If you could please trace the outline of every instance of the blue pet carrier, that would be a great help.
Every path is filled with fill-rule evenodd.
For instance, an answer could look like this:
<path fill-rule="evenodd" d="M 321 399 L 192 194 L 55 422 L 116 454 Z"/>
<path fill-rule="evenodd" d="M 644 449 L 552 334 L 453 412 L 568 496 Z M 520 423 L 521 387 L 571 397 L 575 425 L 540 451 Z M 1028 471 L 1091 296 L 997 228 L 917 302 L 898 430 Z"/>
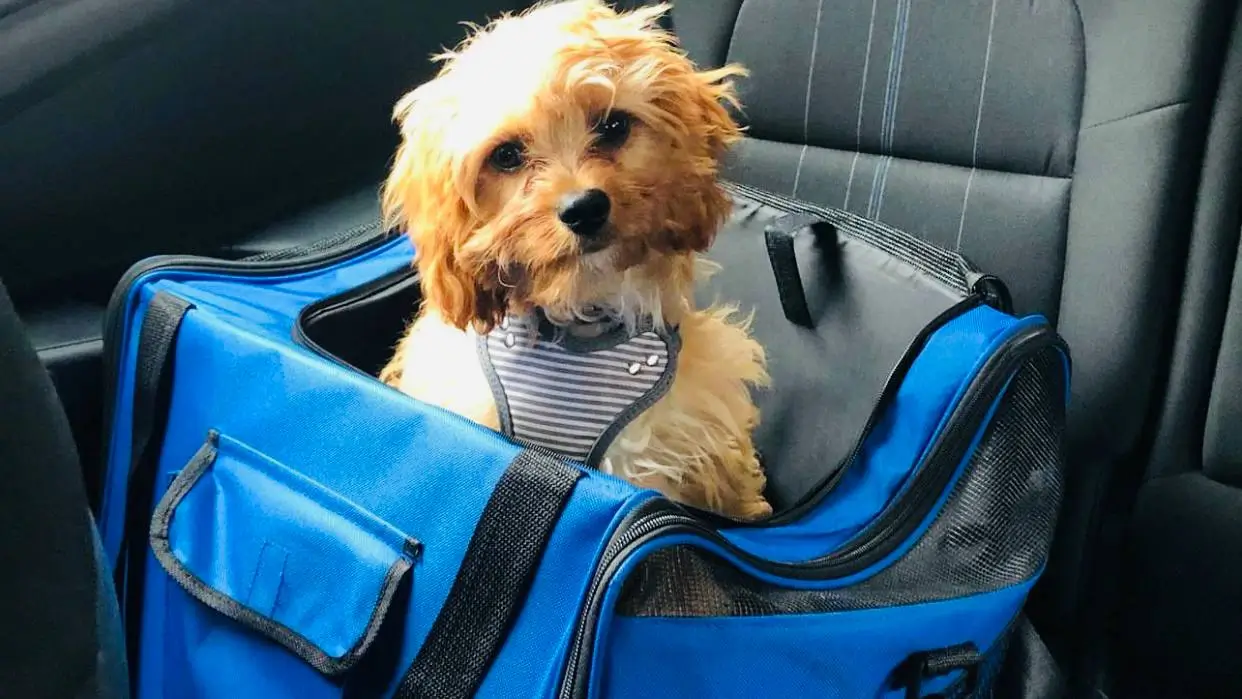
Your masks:
<path fill-rule="evenodd" d="M 1044 318 L 1012 316 L 1004 287 L 955 255 L 873 222 L 730 184 L 736 212 L 711 253 L 724 269 L 702 288 L 703 301 L 725 300 L 756 311 L 753 333 L 767 348 L 774 387 L 757 395 L 764 421 L 756 434 L 776 515 L 749 525 L 679 506 L 651 492 L 534 449 L 392 390 L 374 379 L 419 300 L 408 240 L 372 228 L 319 249 L 242 262 L 188 257 L 155 258 L 132 269 L 113 298 L 106 341 L 110 375 L 110 442 L 101 526 L 123 601 L 138 699 L 561 697 L 980 697 L 990 692 L 1020 609 L 1044 565 L 1061 497 L 1061 437 L 1069 371 L 1067 351 Z"/>

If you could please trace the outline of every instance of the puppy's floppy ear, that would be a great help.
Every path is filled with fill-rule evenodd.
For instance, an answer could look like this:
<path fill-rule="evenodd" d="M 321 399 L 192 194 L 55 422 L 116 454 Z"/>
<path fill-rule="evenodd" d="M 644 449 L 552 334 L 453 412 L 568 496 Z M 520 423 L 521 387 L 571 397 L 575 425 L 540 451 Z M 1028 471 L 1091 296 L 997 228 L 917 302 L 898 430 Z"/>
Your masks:
<path fill-rule="evenodd" d="M 692 128 L 697 128 L 712 150 L 712 157 L 718 160 L 724 156 L 728 148 L 741 139 L 742 130 L 729 112 L 728 106 L 740 111 L 741 106 L 737 98 L 735 86 L 731 79 L 748 76 L 748 71 L 739 64 L 729 64 L 717 69 L 693 73 L 696 84 L 687 94 L 698 115 L 697 124 L 691 122 Z"/>
<path fill-rule="evenodd" d="M 448 133 L 455 111 L 452 102 L 439 94 L 437 82 L 432 80 L 408 94 L 395 105 L 394 119 L 400 126 L 402 140 L 382 192 L 382 206 L 385 223 L 391 230 L 404 230 L 414 243 L 424 306 L 438 311 L 445 321 L 458 328 L 473 325 L 481 331 L 489 330 L 502 317 L 507 305 L 505 289 L 500 283 L 498 271 L 491 269 L 474 269 L 463 261 L 461 250 L 477 222 L 472 210 L 473 182 L 462 181 L 475 175 L 450 151 Z"/>
<path fill-rule="evenodd" d="M 668 94 L 676 95 L 667 108 L 688 131 L 688 143 L 693 145 L 696 164 L 695 171 L 688 174 L 688 180 L 697 181 L 699 197 L 687 198 L 679 217 L 680 227 L 670 227 L 671 246 L 675 249 L 703 252 L 710 247 L 720 226 L 728 219 L 733 203 L 717 182 L 719 163 L 731 146 L 741 139 L 742 129 L 733 118 L 727 106 L 740 109 L 731 78 L 747 75 L 747 71 L 739 65 L 731 64 L 713 70 L 699 71 L 690 66 L 688 70 L 670 72 L 669 77 L 676 83 L 676 89 Z"/>

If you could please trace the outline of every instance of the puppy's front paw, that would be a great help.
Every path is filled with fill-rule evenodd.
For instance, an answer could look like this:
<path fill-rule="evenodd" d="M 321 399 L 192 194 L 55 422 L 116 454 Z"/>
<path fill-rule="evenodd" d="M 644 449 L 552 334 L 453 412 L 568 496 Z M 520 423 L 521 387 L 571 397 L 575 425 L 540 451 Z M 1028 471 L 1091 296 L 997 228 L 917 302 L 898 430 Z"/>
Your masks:
<path fill-rule="evenodd" d="M 395 388 L 399 388 L 401 383 L 403 366 L 402 356 L 398 355 L 385 366 L 378 375 L 378 380 L 385 385 Z"/>
<path fill-rule="evenodd" d="M 773 509 L 771 504 L 761 495 L 754 498 L 733 503 L 730 511 L 724 514 L 735 519 L 746 521 L 754 521 L 763 519 L 771 516 Z"/>
<path fill-rule="evenodd" d="M 727 483 L 727 491 L 721 494 L 722 505 L 719 510 L 725 515 L 738 520 L 751 521 L 762 519 L 772 515 L 773 508 L 763 495 L 766 485 L 766 475 L 752 447 L 748 445 L 740 452 L 749 456 L 739 458 L 736 462 L 726 467 L 723 474 Z"/>

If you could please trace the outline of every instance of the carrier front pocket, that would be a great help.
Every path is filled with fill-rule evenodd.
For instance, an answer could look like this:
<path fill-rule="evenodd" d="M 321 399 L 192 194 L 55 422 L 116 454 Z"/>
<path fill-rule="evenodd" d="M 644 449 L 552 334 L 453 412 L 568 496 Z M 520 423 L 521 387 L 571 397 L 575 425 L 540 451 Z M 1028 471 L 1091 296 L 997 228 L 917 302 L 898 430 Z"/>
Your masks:
<path fill-rule="evenodd" d="M 419 550 L 419 542 L 323 486 L 234 440 L 214 432 L 165 493 L 153 515 L 149 539 L 158 562 L 186 593 L 215 614 L 182 608 L 183 613 L 200 618 L 183 628 L 196 627 L 200 644 L 205 637 L 202 625 L 212 626 L 213 644 L 223 642 L 241 651 L 247 645 L 263 646 L 275 642 L 321 673 L 335 676 L 352 668 L 371 646 L 399 587 L 409 575 Z M 245 669 L 196 678 L 194 683 L 246 687 L 241 695 L 251 696 L 254 687 L 244 685 Z M 270 654 L 270 648 L 255 648 L 255 653 Z M 224 696 L 203 690 L 202 695 Z"/>

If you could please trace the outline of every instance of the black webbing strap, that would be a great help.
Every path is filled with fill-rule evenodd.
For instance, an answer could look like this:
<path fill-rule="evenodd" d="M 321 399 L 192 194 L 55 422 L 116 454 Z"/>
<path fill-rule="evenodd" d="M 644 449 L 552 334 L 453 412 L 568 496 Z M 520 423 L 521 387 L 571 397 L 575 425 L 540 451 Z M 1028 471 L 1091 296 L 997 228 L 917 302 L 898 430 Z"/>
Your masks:
<path fill-rule="evenodd" d="M 975 644 L 969 642 L 931 651 L 915 653 L 908 657 L 897 669 L 893 677 L 894 688 L 905 688 L 905 699 L 933 699 L 923 694 L 923 684 L 926 680 L 946 675 L 956 671 L 964 671 L 964 676 L 960 686 L 955 687 L 955 696 L 971 696 L 978 685 L 979 673 L 984 657 Z"/>
<path fill-rule="evenodd" d="M 147 532 L 153 501 L 157 469 L 169 408 L 173 379 L 176 339 L 183 319 L 192 304 L 165 292 L 157 292 L 148 304 L 140 329 L 132 411 L 131 457 L 127 487 L 126 509 L 119 556 L 114 571 L 117 593 L 122 597 L 131 683 L 136 680 L 145 564 L 147 553 Z"/>
<path fill-rule="evenodd" d="M 473 695 L 485 677 L 521 609 L 554 528 L 581 474 L 578 470 L 550 456 L 533 451 L 523 451 L 504 473 L 485 507 L 448 596 L 423 645 L 403 677 L 394 699 L 464 699 Z"/>
<path fill-rule="evenodd" d="M 790 214 L 776 219 L 765 228 L 765 243 L 775 278 L 782 309 L 788 320 L 800 326 L 811 328 L 814 324 L 808 305 L 795 251 L 795 237 L 801 230 L 809 230 L 813 235 L 820 236 L 833 230 L 831 224 L 811 214 Z"/>

